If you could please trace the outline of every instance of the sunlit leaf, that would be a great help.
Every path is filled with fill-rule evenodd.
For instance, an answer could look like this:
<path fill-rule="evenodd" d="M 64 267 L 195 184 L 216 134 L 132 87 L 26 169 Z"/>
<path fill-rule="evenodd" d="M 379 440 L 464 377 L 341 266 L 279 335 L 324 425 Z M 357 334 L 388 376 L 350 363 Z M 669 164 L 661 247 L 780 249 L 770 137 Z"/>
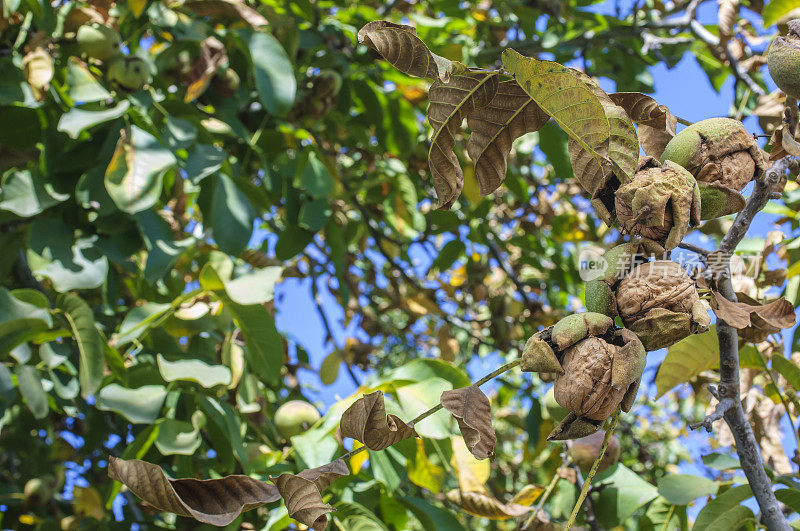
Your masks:
<path fill-rule="evenodd" d="M 671 503 L 675 505 L 687 505 L 695 499 L 712 495 L 716 493 L 719 483 L 704 477 L 682 474 L 670 474 L 661 478 L 658 483 L 658 493 Z"/>
<path fill-rule="evenodd" d="M 692 335 L 669 347 L 667 355 L 659 368 L 655 379 L 657 390 L 657 395 L 661 396 L 677 385 L 687 382 L 702 372 L 711 369 L 719 363 L 719 347 L 716 332 L 716 327 L 712 326 L 708 332 Z"/>
<path fill-rule="evenodd" d="M 166 388 L 159 385 L 146 385 L 132 390 L 115 383 L 102 387 L 97 396 L 96 407 L 101 410 L 117 412 L 133 423 L 149 424 L 155 421 L 159 415 L 167 394 Z"/>
<path fill-rule="evenodd" d="M 56 303 L 58 308 L 62 310 L 72 332 L 79 351 L 79 378 L 82 396 L 87 397 L 94 394 L 99 388 L 102 383 L 105 360 L 103 340 L 96 326 L 93 312 L 90 306 L 82 299 L 76 295 L 67 293 L 59 296 Z"/>
<path fill-rule="evenodd" d="M 741 503 L 754 495 L 748 485 L 740 485 L 727 490 L 705 505 L 696 518 L 693 529 L 699 531 L 729 531 L 737 528 L 744 522 L 754 518 L 752 510 Z"/>

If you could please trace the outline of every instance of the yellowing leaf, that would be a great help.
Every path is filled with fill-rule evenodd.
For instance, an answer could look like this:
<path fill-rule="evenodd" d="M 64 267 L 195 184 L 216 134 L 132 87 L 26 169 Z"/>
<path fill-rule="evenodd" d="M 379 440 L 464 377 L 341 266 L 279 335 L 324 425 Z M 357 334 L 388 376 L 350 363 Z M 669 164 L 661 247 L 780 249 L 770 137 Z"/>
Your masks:
<path fill-rule="evenodd" d="M 144 10 L 147 5 L 147 0 L 128 0 L 128 6 L 135 18 L 139 18 L 144 11 Z"/>
<path fill-rule="evenodd" d="M 601 157 L 607 156 L 610 132 L 609 124 L 602 104 L 593 91 L 571 70 L 556 62 L 533 59 L 522 55 L 512 49 L 507 49 L 502 53 L 503 67 L 513 74 L 516 81 L 535 102 L 572 138 L 593 155 Z"/>
<path fill-rule="evenodd" d="M 655 380 L 658 398 L 677 385 L 689 381 L 699 374 L 716 366 L 719 360 L 719 348 L 715 325 L 710 330 L 702 334 L 692 335 L 669 347 L 667 355 L 658 370 Z"/>
<path fill-rule="evenodd" d="M 73 503 L 75 508 L 75 512 L 84 515 L 91 517 L 99 521 L 103 521 L 105 516 L 105 511 L 103 502 L 97 490 L 92 487 L 76 487 L 73 494 L 74 498 Z"/>
<path fill-rule="evenodd" d="M 521 505 L 529 506 L 536 502 L 540 496 L 544 493 L 545 489 L 542 485 L 529 485 L 524 486 L 512 499 L 510 503 L 513 503 Z"/>
<path fill-rule="evenodd" d="M 485 484 L 489 477 L 490 473 L 490 462 L 487 460 L 478 460 L 468 449 L 462 437 L 455 436 L 451 438 L 452 454 L 451 463 L 456 470 L 461 490 L 473 492 L 482 492 L 486 491 Z"/>
<path fill-rule="evenodd" d="M 457 505 L 460 509 L 469 514 L 494 520 L 505 520 L 521 516 L 528 513 L 534 509 L 530 507 L 512 503 L 504 504 L 495 498 L 487 494 L 475 492 L 469 492 L 455 489 L 448 492 L 446 496 L 448 500 Z"/>
<path fill-rule="evenodd" d="M 424 447 L 424 443 L 422 439 L 417 439 L 417 448 L 415 457 L 413 461 L 413 465 L 409 468 L 408 473 L 409 480 L 416 485 L 426 489 L 434 493 L 439 493 L 445 479 L 445 470 L 441 467 L 430 462 L 427 457 Z"/>
<path fill-rule="evenodd" d="M 358 474 L 365 462 L 369 459 L 369 455 L 367 451 L 363 451 L 359 453 L 354 455 L 350 459 L 350 467 L 353 474 Z M 354 440 L 353 443 L 353 451 L 364 446 L 360 441 Z"/>
<path fill-rule="evenodd" d="M 465 284 L 467 280 L 466 265 L 461 265 L 450 274 L 450 285 L 454 287 L 459 287 Z"/>

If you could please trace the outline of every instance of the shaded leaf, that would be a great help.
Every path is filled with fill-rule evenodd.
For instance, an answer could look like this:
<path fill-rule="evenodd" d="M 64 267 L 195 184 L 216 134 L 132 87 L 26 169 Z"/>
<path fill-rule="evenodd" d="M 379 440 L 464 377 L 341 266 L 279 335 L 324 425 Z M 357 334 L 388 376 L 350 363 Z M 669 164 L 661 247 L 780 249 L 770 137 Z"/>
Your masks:
<path fill-rule="evenodd" d="M 740 485 L 729 489 L 706 504 L 698 514 L 693 527 L 697 531 L 728 531 L 739 528 L 742 523 L 754 517 L 752 510 L 740 503 L 753 496 L 749 485 Z"/>
<path fill-rule="evenodd" d="M 514 140 L 527 133 L 540 130 L 550 118 L 514 80 L 499 83 L 496 93 L 488 105 L 480 106 L 467 116 L 467 124 L 471 131 L 466 150 L 475 165 L 475 176 L 478 182 L 480 195 L 488 195 L 501 185 L 506 176 L 507 160 Z"/>
<path fill-rule="evenodd" d="M 372 450 L 382 450 L 401 440 L 416 436 L 415 430 L 407 425 L 395 415 L 386 415 L 383 395 L 382 391 L 375 391 L 358 399 L 343 413 L 340 424 L 342 437 L 349 437 L 359 441 Z"/>
<path fill-rule="evenodd" d="M 775 491 L 775 495 L 778 500 L 789 507 L 796 512 L 800 512 L 800 490 L 792 488 L 780 489 Z"/>
<path fill-rule="evenodd" d="M 716 334 L 716 327 L 712 326 L 708 332 L 692 335 L 669 347 L 666 357 L 659 368 L 655 380 L 658 398 L 677 385 L 687 382 L 702 372 L 711 369 L 719 362 L 719 347 Z"/>
<path fill-rule="evenodd" d="M 63 311 L 78 347 L 79 353 L 79 378 L 81 389 L 81 394 L 84 398 L 94 394 L 99 388 L 102 383 L 105 364 L 104 343 L 96 326 L 93 312 L 90 306 L 77 295 L 67 293 L 59 296 L 56 301 L 57 307 Z"/>
<path fill-rule="evenodd" d="M 595 506 L 602 525 L 608 528 L 614 527 L 628 518 L 639 508 L 657 497 L 658 493 L 656 488 L 619 462 L 602 473 L 597 475 L 593 483 L 598 485 L 603 484 L 603 488 L 599 492 L 598 502 Z"/>
<path fill-rule="evenodd" d="M 488 397 L 475 385 L 443 392 L 441 396 L 441 403 L 444 408 L 451 412 L 456 419 L 468 449 L 479 459 L 493 458 L 496 437 L 492 424 L 491 404 Z"/>
<path fill-rule="evenodd" d="M 239 32 L 246 41 L 255 71 L 255 81 L 260 101 L 271 114 L 281 116 L 290 110 L 294 102 L 297 85 L 294 75 L 294 68 L 282 45 L 271 34 L 261 31 L 243 30 Z"/>
<path fill-rule="evenodd" d="M 792 361 L 784 357 L 775 351 L 772 355 L 772 367 L 778 371 L 795 390 L 800 390 L 800 368 Z"/>
<path fill-rule="evenodd" d="M 380 54 L 386 61 L 399 70 L 409 75 L 418 77 L 439 78 L 442 82 L 446 83 L 453 68 L 452 62 L 431 52 L 425 44 L 417 36 L 415 27 L 393 23 L 386 21 L 380 20 L 370 22 L 360 29 L 358 33 L 358 42 L 371 48 Z"/>
<path fill-rule="evenodd" d="M 237 18 L 254 27 L 268 26 L 268 20 L 257 11 L 249 6 L 242 0 L 193 0 L 183 4 L 198 15 L 214 19 L 220 17 Z"/>
<path fill-rule="evenodd" d="M 487 494 L 479 492 L 470 492 L 453 489 L 446 494 L 446 498 L 465 512 L 474 516 L 483 517 L 494 520 L 505 520 L 521 516 L 528 513 L 533 510 L 531 507 L 513 503 L 505 504 L 493 497 Z"/>
<path fill-rule="evenodd" d="M 499 76 L 495 73 L 473 72 L 460 70 L 451 74 L 449 82 L 445 83 L 437 80 L 429 90 L 428 120 L 433 128 L 428 158 L 433 183 L 439 202 L 438 208 L 449 209 L 460 194 L 463 187 L 463 174 L 457 156 L 454 152 L 455 136 L 460 129 L 463 121 L 476 109 L 488 105 L 497 90 Z"/>
<path fill-rule="evenodd" d="M 663 130 L 645 125 L 639 125 L 637 131 L 637 135 L 640 144 L 646 155 L 650 156 L 656 159 L 660 159 L 669 141 L 676 135 L 677 119 L 669 113 L 666 118 L 667 125 Z"/>
<path fill-rule="evenodd" d="M 196 99 L 204 93 L 218 69 L 228 61 L 224 44 L 214 37 L 208 37 L 200 43 L 200 54 L 188 75 L 186 81 L 188 85 L 184 98 L 184 102 L 190 102 Z M 207 2 L 190 2 L 190 4 L 203 3 Z"/>
<path fill-rule="evenodd" d="M 105 186 L 109 195 L 120 210 L 132 214 L 152 207 L 159 199 L 162 189 L 163 173 L 177 162 L 172 153 L 147 132 L 134 125 L 127 131 L 122 129 L 113 156 L 105 172 Z"/>
<path fill-rule="evenodd" d="M 138 460 L 124 460 L 109 456 L 108 474 L 112 479 L 122 482 L 135 494 L 149 504 L 159 509 L 180 515 L 192 517 L 201 522 L 224 527 L 238 517 L 241 513 L 280 499 L 280 494 L 275 486 L 241 475 L 228 476 L 223 478 L 206 480 L 188 479 L 169 479 L 161 468 L 153 464 Z"/>
<path fill-rule="evenodd" d="M 631 120 L 639 125 L 643 125 L 657 129 L 665 130 L 667 126 L 667 117 L 669 114 L 667 107 L 659 104 L 651 97 L 638 92 L 620 92 L 609 94 L 610 99 L 617 105 L 623 109 Z"/>
<path fill-rule="evenodd" d="M 322 531 L 326 528 L 328 521 L 327 514 L 336 510 L 333 506 L 323 503 L 321 492 L 337 478 L 349 475 L 349 470 L 343 460 L 339 459 L 333 462 L 314 469 L 304 470 L 296 475 L 285 473 L 272 479 L 284 500 L 290 516 L 300 522 L 317 531 Z"/>
<path fill-rule="evenodd" d="M 34 367 L 27 365 L 20 365 L 16 367 L 17 384 L 21 394 L 28 408 L 36 419 L 42 419 L 46 417 L 49 411 L 49 407 L 47 401 L 47 396 L 44 390 L 39 373 Z"/>
<path fill-rule="evenodd" d="M 593 155 L 600 156 L 607 156 L 610 132 L 609 125 L 603 106 L 593 90 L 582 81 L 574 72 L 556 62 L 539 60 L 523 56 L 512 49 L 505 49 L 502 55 L 503 67 L 513 74 L 515 79 L 539 106 L 572 138 Z"/>
<path fill-rule="evenodd" d="M 658 492 L 662 496 L 669 502 L 675 505 L 687 505 L 692 501 L 701 497 L 706 497 L 716 493 L 719 485 L 717 482 L 704 477 L 684 474 L 670 474 L 661 478 L 658 482 Z"/>

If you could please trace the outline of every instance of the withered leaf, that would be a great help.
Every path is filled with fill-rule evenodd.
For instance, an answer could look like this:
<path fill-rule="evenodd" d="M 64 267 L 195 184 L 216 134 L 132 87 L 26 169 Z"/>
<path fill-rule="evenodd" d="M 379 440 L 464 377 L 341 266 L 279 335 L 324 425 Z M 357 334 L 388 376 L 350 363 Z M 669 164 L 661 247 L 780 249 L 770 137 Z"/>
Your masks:
<path fill-rule="evenodd" d="M 428 119 L 432 127 L 432 135 L 428 158 L 434 187 L 439 201 L 438 208 L 449 209 L 460 194 L 463 187 L 463 174 L 457 156 L 453 150 L 455 145 L 455 137 L 463 122 L 474 110 L 488 105 L 496 93 L 498 85 L 498 73 L 472 72 L 461 69 L 451 74 L 449 82 L 436 81 L 429 90 L 429 98 Z"/>
<path fill-rule="evenodd" d="M 477 459 L 493 458 L 496 438 L 492 425 L 491 406 L 489 399 L 478 387 L 473 385 L 468 387 L 451 390 L 443 392 L 440 399 L 442 406 L 450 412 L 456 419 L 465 442 L 468 448 Z"/>
<path fill-rule="evenodd" d="M 712 308 L 717 316 L 731 326 L 741 330 L 749 327 L 753 327 L 769 334 L 794 326 L 795 322 L 795 309 L 789 301 L 782 297 L 766 304 L 762 304 L 741 293 L 736 294 L 740 302 L 732 302 L 717 292 L 713 292 L 713 303 Z"/>
<path fill-rule="evenodd" d="M 506 49 L 502 55 L 503 65 L 506 70 L 513 74 L 516 81 L 546 113 L 550 115 L 567 134 L 593 155 L 602 157 L 607 155 L 610 132 L 609 125 L 603 106 L 595 93 L 576 73 L 556 62 L 539 60 L 524 56 L 512 49 Z"/>
<path fill-rule="evenodd" d="M 349 437 L 359 441 L 372 450 L 382 450 L 401 440 L 416 436 L 415 430 L 400 419 L 394 415 L 387 415 L 386 413 L 383 395 L 382 391 L 375 391 L 357 400 L 343 413 L 340 425 L 342 437 Z"/>
<path fill-rule="evenodd" d="M 637 134 L 640 144 L 647 155 L 657 159 L 660 159 L 666 146 L 672 138 L 676 135 L 677 119 L 667 112 L 666 121 L 666 127 L 663 129 L 651 127 L 647 125 L 640 124 L 637 130 Z"/>
<path fill-rule="evenodd" d="M 658 104 L 653 98 L 644 94 L 637 92 L 620 92 L 608 94 L 610 98 L 613 102 L 624 110 L 630 119 L 638 124 L 662 130 L 666 130 L 667 126 L 667 119 L 669 112 L 666 106 Z"/>
<path fill-rule="evenodd" d="M 108 476 L 125 484 L 132 492 L 144 501 L 158 509 L 193 518 L 201 522 L 219 526 L 226 526 L 244 512 L 277 500 L 281 497 L 276 486 L 242 475 L 235 475 L 217 479 L 204 480 L 190 479 L 169 479 L 160 467 L 144 461 L 118 459 L 113 456 L 109 458 Z"/>
<path fill-rule="evenodd" d="M 788 154 L 796 157 L 800 157 L 800 145 L 791 133 L 788 127 L 784 127 L 782 133 L 782 139 L 781 144 L 783 148 Z"/>
<path fill-rule="evenodd" d="M 494 520 L 505 520 L 521 516 L 528 513 L 534 509 L 530 507 L 514 503 L 505 504 L 488 494 L 477 492 L 467 492 L 457 489 L 453 489 L 446 494 L 446 498 L 465 512 L 474 516 L 483 517 Z"/>
<path fill-rule="evenodd" d="M 269 25 L 268 20 L 256 10 L 250 7 L 242 0 L 195 0 L 184 3 L 184 5 L 198 15 L 205 17 L 214 18 L 221 17 L 238 18 L 253 27 L 260 27 Z"/>
<path fill-rule="evenodd" d="M 305 470 L 295 475 L 286 473 L 272 479 L 285 503 L 290 516 L 296 520 L 317 531 L 323 531 L 327 527 L 328 519 L 327 514 L 336 510 L 333 506 L 323 502 L 321 492 L 337 478 L 349 475 L 349 470 L 343 460 L 339 459 L 333 462 L 314 469 Z"/>
<path fill-rule="evenodd" d="M 200 49 L 200 55 L 189 73 L 187 81 L 188 85 L 186 93 L 184 97 L 184 102 L 192 102 L 204 93 L 218 69 L 228 60 L 224 44 L 214 37 L 208 37 L 202 41 Z"/>
<path fill-rule="evenodd" d="M 475 109 L 466 119 L 471 132 L 467 145 L 467 151 L 475 166 L 475 176 L 478 182 L 480 195 L 487 195 L 497 189 L 505 179 L 507 167 L 507 158 L 514 140 L 527 133 L 540 130 L 550 118 L 514 80 L 499 83 L 496 93 L 489 104 Z"/>
<path fill-rule="evenodd" d="M 412 26 L 397 24 L 382 20 L 370 22 L 360 29 L 357 36 L 358 42 L 371 48 L 377 52 L 388 62 L 397 69 L 409 75 L 437 79 L 447 83 L 454 63 L 431 52 L 425 43 L 417 36 L 416 29 Z"/>

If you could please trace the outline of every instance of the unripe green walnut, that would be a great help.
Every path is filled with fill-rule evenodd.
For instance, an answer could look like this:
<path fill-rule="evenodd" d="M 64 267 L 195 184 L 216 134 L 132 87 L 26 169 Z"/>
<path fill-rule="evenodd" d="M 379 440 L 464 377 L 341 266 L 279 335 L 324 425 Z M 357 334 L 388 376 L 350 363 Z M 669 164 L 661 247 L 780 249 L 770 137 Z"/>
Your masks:
<path fill-rule="evenodd" d="M 552 421 L 557 424 L 561 422 L 569 413 L 569 411 L 557 402 L 554 395 L 554 389 L 551 387 L 544 396 L 543 403 Z"/>
<path fill-rule="evenodd" d="M 121 43 L 121 39 L 118 33 L 112 28 L 96 22 L 93 22 L 79 27 L 76 34 L 76 39 L 81 51 L 89 57 L 105 62 L 111 59 L 119 53 Z"/>
<path fill-rule="evenodd" d="M 294 400 L 285 403 L 278 408 L 274 416 L 273 421 L 276 427 L 283 437 L 287 439 L 300 434 L 305 431 L 318 421 L 321 417 L 316 408 L 307 402 L 299 400 Z"/>
<path fill-rule="evenodd" d="M 711 118 L 696 123 L 683 130 L 668 143 L 661 157 L 661 161 L 672 161 L 686 169 L 697 179 L 698 183 L 704 183 L 721 185 L 735 191 L 741 191 L 748 182 L 760 176 L 768 167 L 763 155 L 755 140 L 739 121 L 727 118 Z"/>
<path fill-rule="evenodd" d="M 774 39 L 767 52 L 767 64 L 770 75 L 781 90 L 788 96 L 795 99 L 800 98 L 800 18 L 788 22 L 788 32 L 785 37 L 779 36 Z"/>
<path fill-rule="evenodd" d="M 583 473 L 588 473 L 600 453 L 605 435 L 605 431 L 601 430 L 583 438 L 568 441 L 568 453 L 573 462 L 580 468 Z M 611 436 L 605 453 L 600 461 L 597 472 L 602 472 L 617 462 L 621 452 L 619 440 L 615 436 Z"/>
<path fill-rule="evenodd" d="M 147 84 L 151 82 L 151 76 L 147 62 L 138 57 L 124 56 L 120 56 L 110 62 L 107 72 L 107 78 L 113 84 L 127 91 L 134 91 L 142 89 Z"/>

